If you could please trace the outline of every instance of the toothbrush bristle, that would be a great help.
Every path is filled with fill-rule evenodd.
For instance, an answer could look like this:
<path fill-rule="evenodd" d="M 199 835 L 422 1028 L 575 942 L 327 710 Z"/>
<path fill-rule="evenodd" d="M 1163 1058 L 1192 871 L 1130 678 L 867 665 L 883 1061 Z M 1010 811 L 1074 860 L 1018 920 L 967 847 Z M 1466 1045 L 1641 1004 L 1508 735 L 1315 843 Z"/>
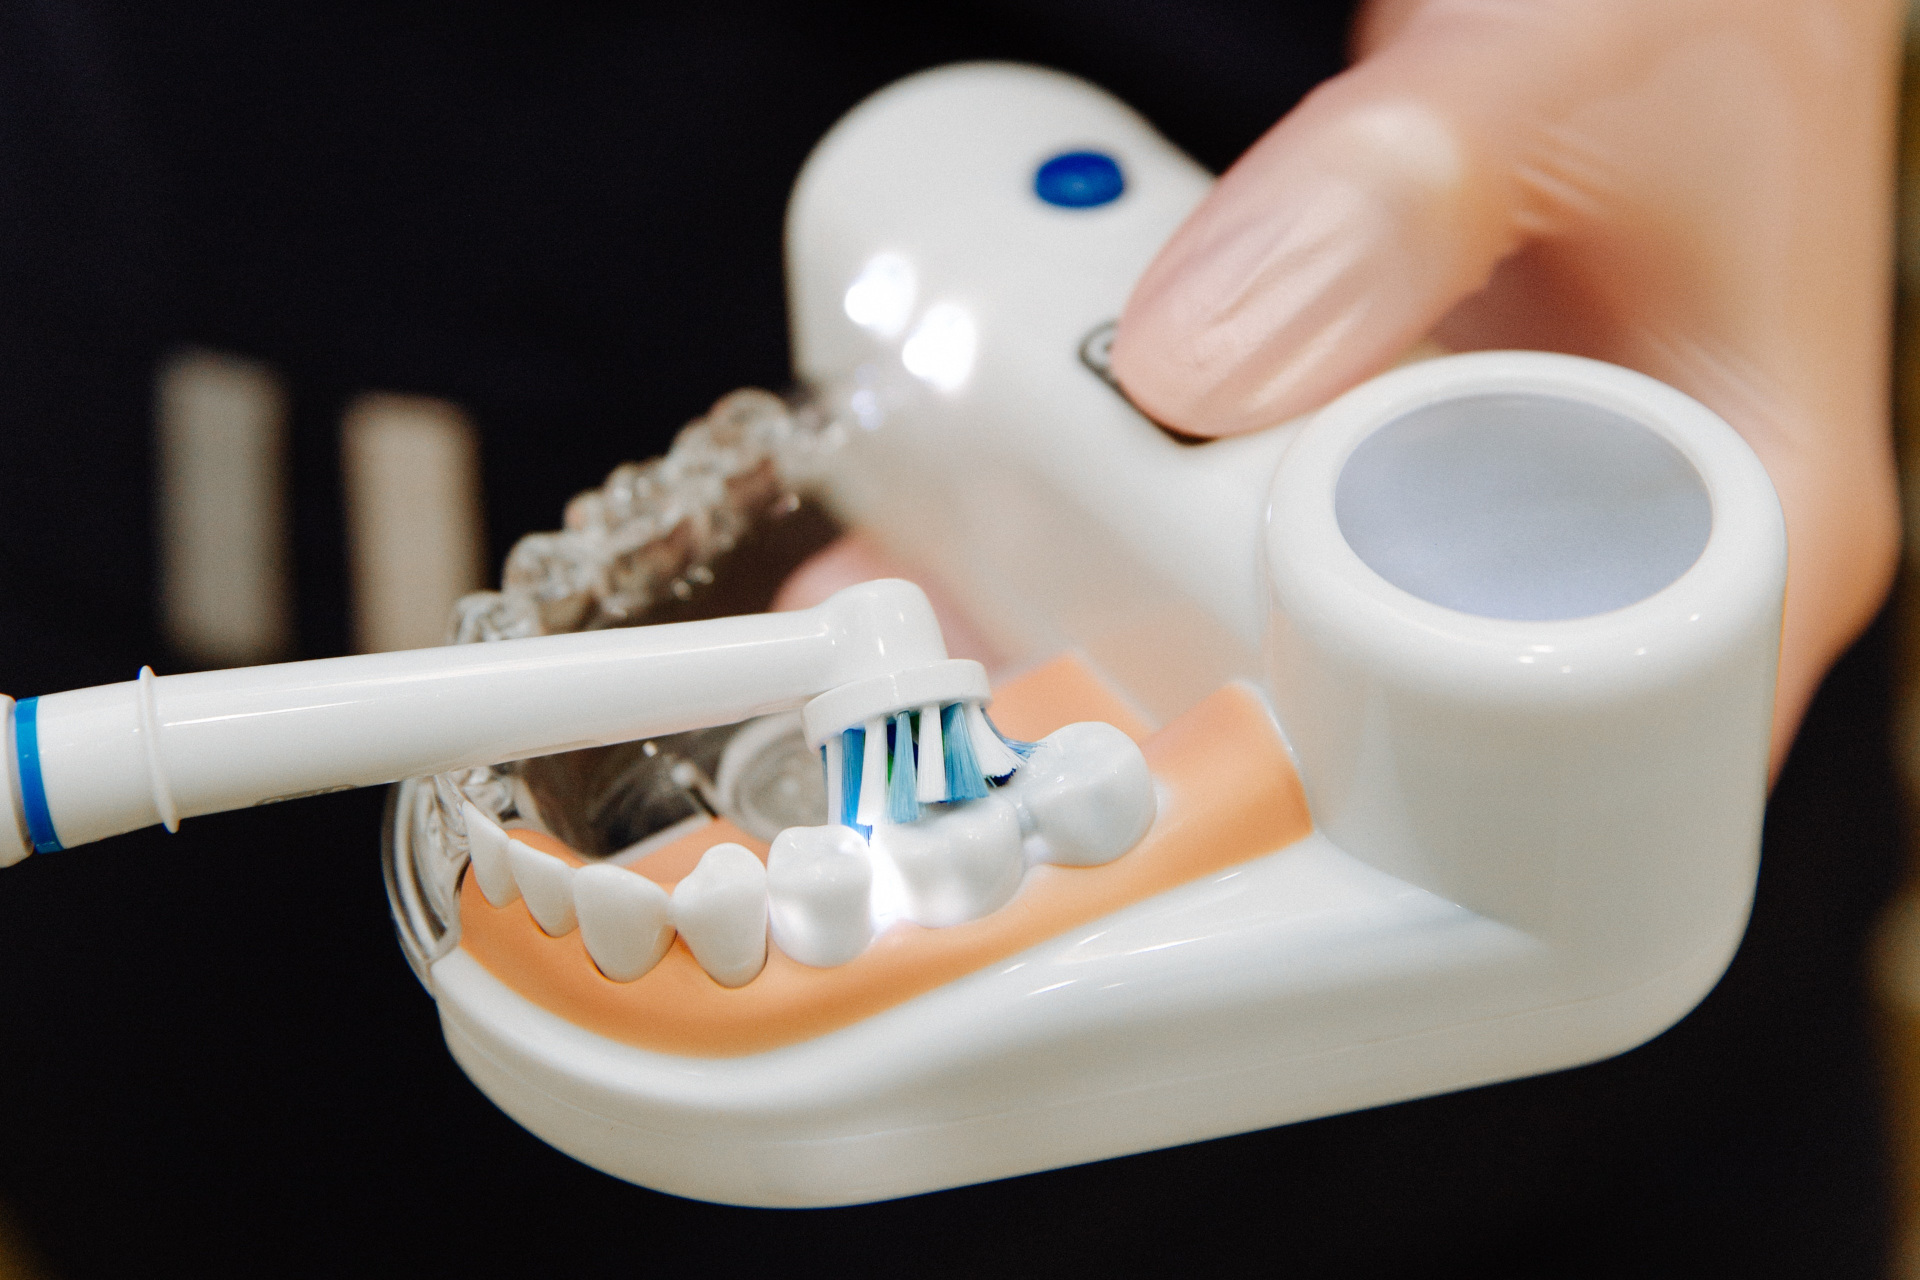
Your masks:
<path fill-rule="evenodd" d="M 885 819 L 887 812 L 887 777 L 888 749 L 886 726 L 888 721 L 883 717 L 873 717 L 864 722 L 863 763 L 857 817 L 858 824 L 870 828 Z"/>
<path fill-rule="evenodd" d="M 966 726 L 982 773 L 996 784 L 1002 783 L 1018 769 L 1025 759 L 991 724 L 981 706 L 975 702 L 966 705 Z"/>
<path fill-rule="evenodd" d="M 942 731 L 949 801 L 957 802 L 982 798 L 988 794 L 988 787 L 973 749 L 973 736 L 968 729 L 965 704 L 955 703 L 942 708 Z"/>
<path fill-rule="evenodd" d="M 890 820 L 896 823 L 914 822 L 920 818 L 911 712 L 902 711 L 896 714 L 891 723 L 891 738 L 889 755 L 888 814 Z"/>
<path fill-rule="evenodd" d="M 834 817 L 842 826 L 859 827 L 858 810 L 865 753 L 864 748 L 864 729 L 857 727 L 846 729 L 842 735 L 842 779 L 840 791 L 841 802 L 840 813 Z"/>
<path fill-rule="evenodd" d="M 978 703 L 958 702 L 895 712 L 846 729 L 821 752 L 828 775 L 830 819 L 869 834 L 876 823 L 911 823 L 921 820 L 926 804 L 955 803 L 983 798 L 1010 778 L 1030 757 L 1035 746 L 1003 735 Z"/>
<path fill-rule="evenodd" d="M 830 742 L 821 746 L 820 755 L 827 790 L 827 823 L 832 824 L 840 823 L 844 807 L 841 792 L 844 782 L 843 771 L 837 752 L 842 746 L 841 739 L 837 734 Z"/>
<path fill-rule="evenodd" d="M 1018 756 L 1023 763 L 1031 758 L 1038 744 L 1011 738 L 999 729 L 990 716 L 982 714 L 988 727 L 1001 742 Z"/>
<path fill-rule="evenodd" d="M 947 800 L 947 778 L 941 721 L 942 713 L 938 704 L 931 704 L 920 709 L 917 720 L 918 728 L 916 797 L 922 803 L 938 803 Z"/>

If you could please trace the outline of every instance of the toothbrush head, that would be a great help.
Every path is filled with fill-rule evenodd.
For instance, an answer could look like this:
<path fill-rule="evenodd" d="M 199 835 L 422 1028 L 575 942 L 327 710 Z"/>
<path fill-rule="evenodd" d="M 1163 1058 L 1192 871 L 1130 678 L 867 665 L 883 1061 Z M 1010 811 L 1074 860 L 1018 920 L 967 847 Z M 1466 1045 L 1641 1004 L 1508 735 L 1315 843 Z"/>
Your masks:
<path fill-rule="evenodd" d="M 984 711 L 990 696 L 984 668 L 968 660 L 947 660 L 857 682 L 819 696 L 807 705 L 804 716 L 808 744 L 821 752 L 827 777 L 829 822 L 870 832 L 875 825 L 913 823 L 923 817 L 923 806 L 979 799 L 1009 780 L 1033 751 L 1033 745 L 1007 738 L 994 727 Z"/>

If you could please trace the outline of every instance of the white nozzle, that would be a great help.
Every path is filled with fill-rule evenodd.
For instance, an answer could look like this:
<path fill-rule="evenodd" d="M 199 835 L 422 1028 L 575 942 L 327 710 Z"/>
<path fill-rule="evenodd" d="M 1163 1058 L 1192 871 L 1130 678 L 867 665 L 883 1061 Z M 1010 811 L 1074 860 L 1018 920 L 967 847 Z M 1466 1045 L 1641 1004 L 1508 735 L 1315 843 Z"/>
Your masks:
<path fill-rule="evenodd" d="M 4 705 L 8 784 L 0 792 L 0 864 L 182 817 L 729 723 L 793 708 L 842 687 L 875 688 L 900 680 L 912 706 L 927 700 L 923 680 L 902 675 L 927 668 L 971 687 L 978 664 L 950 664 L 935 616 L 918 586 L 888 579 L 847 588 L 814 609 L 160 677 L 50 695 Z"/>

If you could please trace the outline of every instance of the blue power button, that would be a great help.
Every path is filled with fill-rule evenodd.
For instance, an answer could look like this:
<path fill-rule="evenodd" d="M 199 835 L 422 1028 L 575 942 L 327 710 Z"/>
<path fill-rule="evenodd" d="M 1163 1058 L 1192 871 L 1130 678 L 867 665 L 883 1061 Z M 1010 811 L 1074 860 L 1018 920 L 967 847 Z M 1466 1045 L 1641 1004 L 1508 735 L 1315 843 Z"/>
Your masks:
<path fill-rule="evenodd" d="M 1125 180 L 1118 163 L 1106 153 L 1090 151 L 1073 151 L 1054 156 L 1039 167 L 1034 176 L 1034 192 L 1046 203 L 1065 208 L 1091 208 L 1107 204 L 1118 198 L 1125 190 Z"/>

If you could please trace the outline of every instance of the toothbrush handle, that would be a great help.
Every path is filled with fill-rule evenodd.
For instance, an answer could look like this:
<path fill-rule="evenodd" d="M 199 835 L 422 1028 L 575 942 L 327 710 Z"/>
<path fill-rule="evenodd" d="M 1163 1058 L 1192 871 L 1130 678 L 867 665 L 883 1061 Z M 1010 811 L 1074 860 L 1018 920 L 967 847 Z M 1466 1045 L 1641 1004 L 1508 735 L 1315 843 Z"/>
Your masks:
<path fill-rule="evenodd" d="M 919 588 L 896 580 L 852 587 L 810 610 L 330 659 L 136 680 L 31 699 L 11 708 L 13 823 L 0 822 L 0 866 L 20 827 L 21 848 L 58 849 L 181 817 L 720 724 L 788 708 L 845 683 L 946 657 L 938 626 Z"/>

